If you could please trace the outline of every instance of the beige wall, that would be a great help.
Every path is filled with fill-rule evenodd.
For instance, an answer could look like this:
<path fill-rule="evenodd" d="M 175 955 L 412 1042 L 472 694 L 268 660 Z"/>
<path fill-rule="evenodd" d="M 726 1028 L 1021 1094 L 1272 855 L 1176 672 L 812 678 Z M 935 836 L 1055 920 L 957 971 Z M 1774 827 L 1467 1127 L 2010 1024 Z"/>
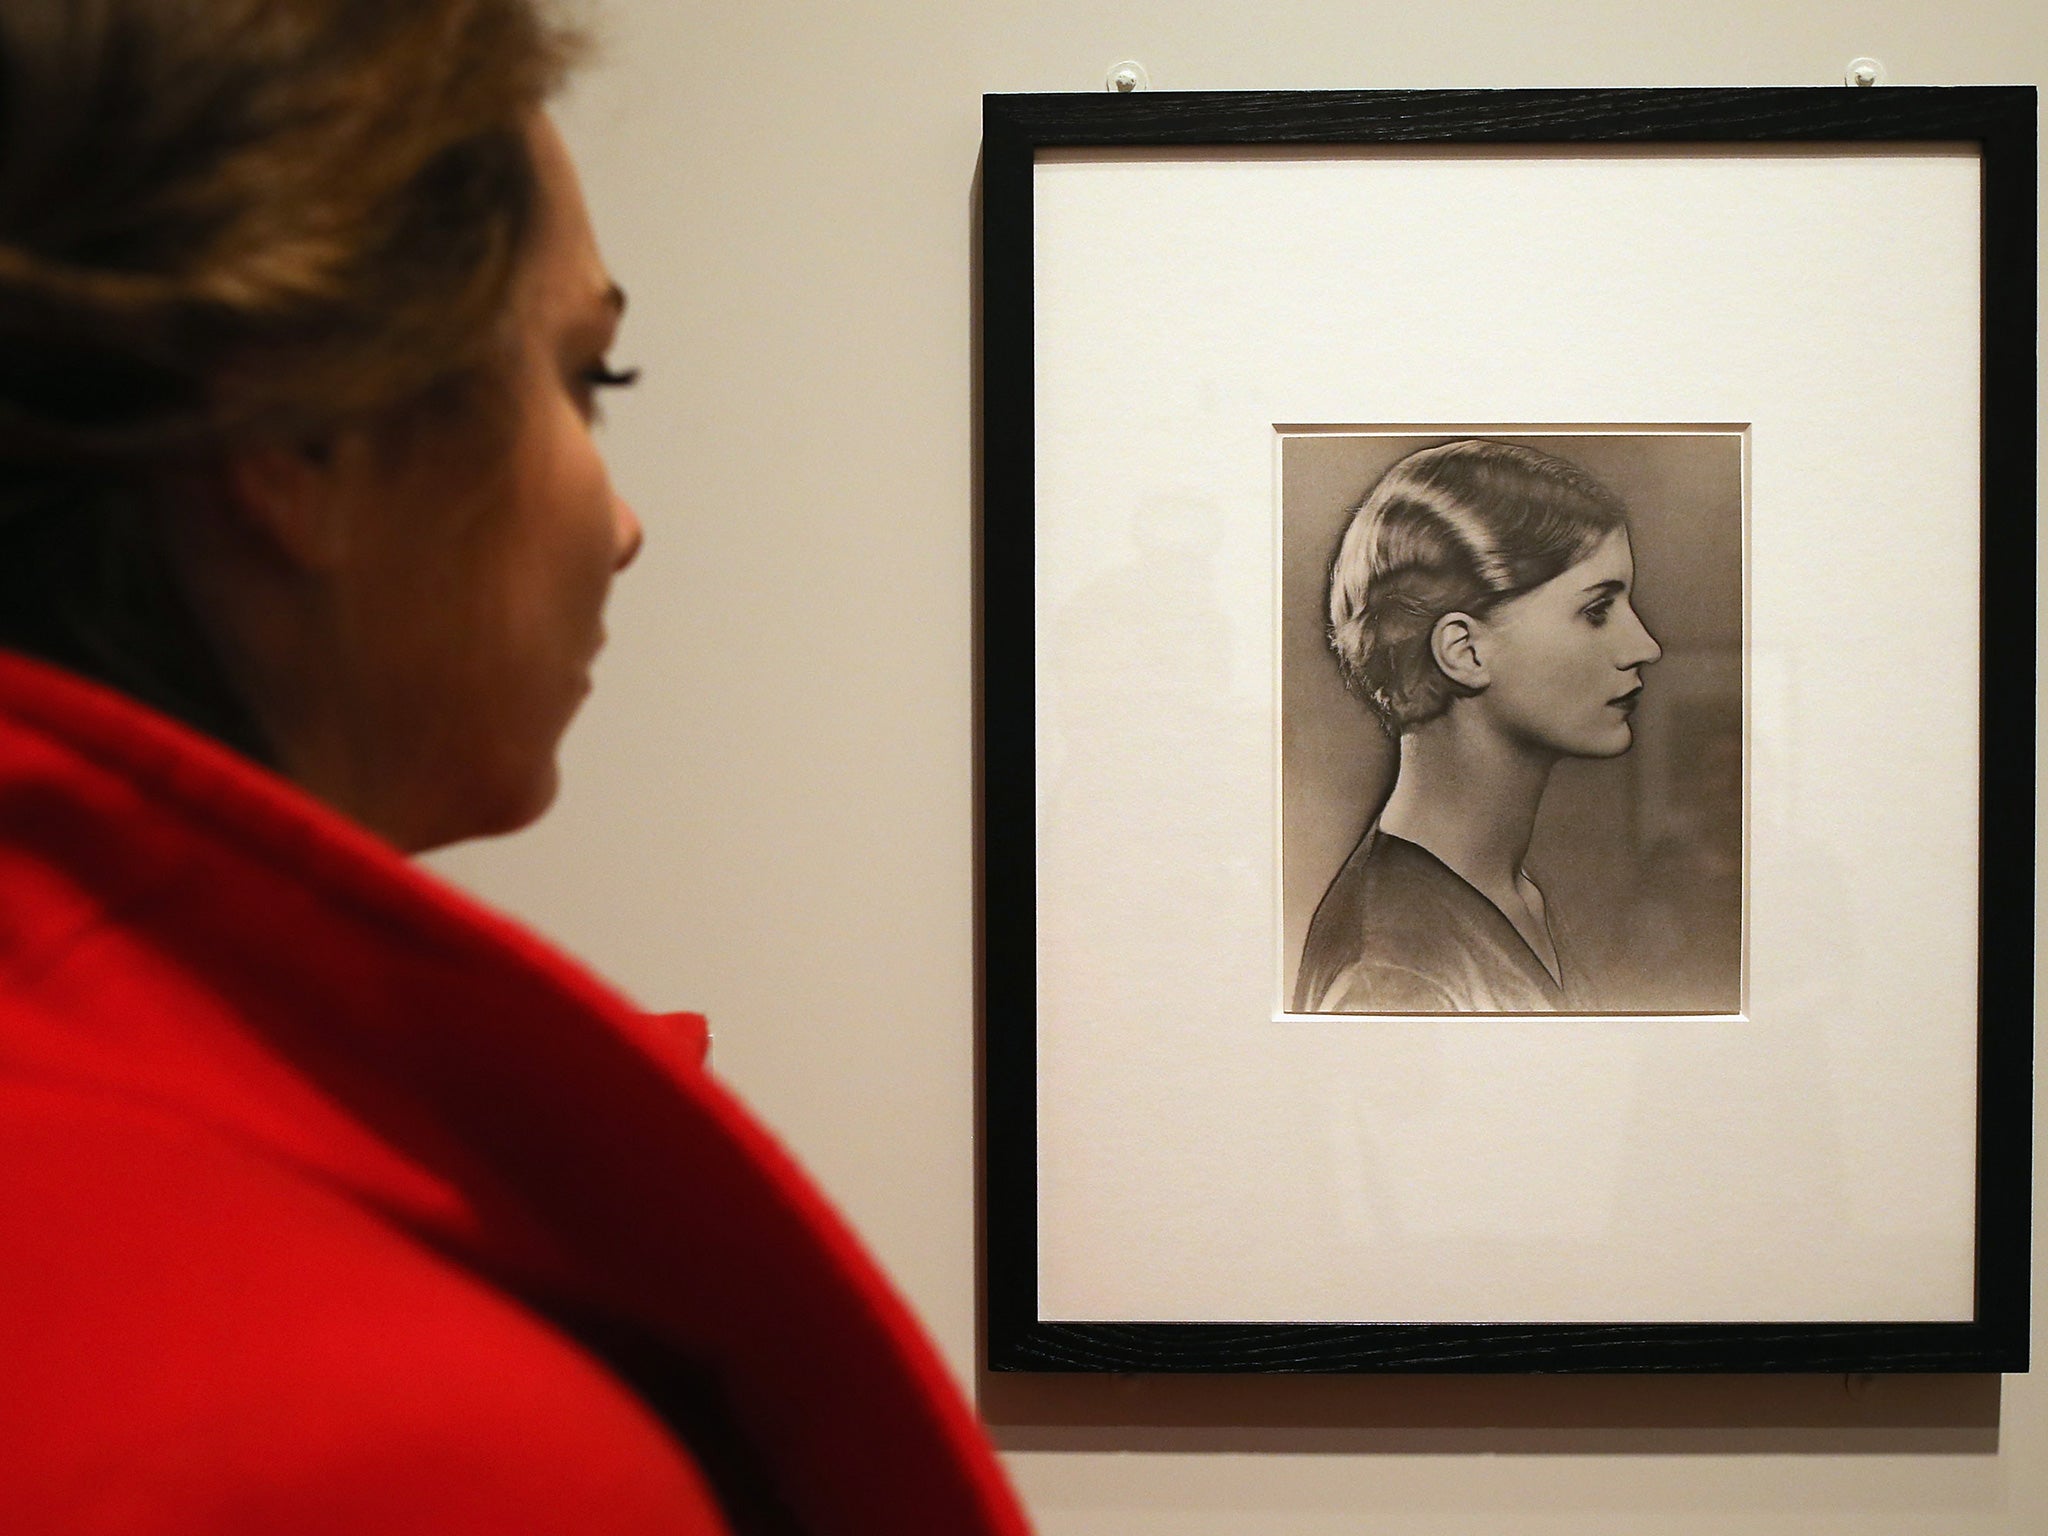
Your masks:
<path fill-rule="evenodd" d="M 612 0 L 606 55 L 564 110 L 613 266 L 634 297 L 619 360 L 645 365 L 646 383 L 613 407 L 612 459 L 650 530 L 646 554 L 620 590 L 597 693 L 569 746 L 564 800 L 534 832 L 442 858 L 441 867 L 577 951 L 652 1007 L 701 1007 L 713 1016 L 717 1063 L 844 1204 L 971 1382 L 974 1362 L 970 237 L 982 91 L 1096 89 L 1113 60 L 1139 58 L 1159 88 L 1836 82 L 1852 55 L 1877 55 L 1899 82 L 2032 82 L 2048 72 L 2048 10 L 2034 0 L 1686 5 L 1625 0 L 1557 7 L 1503 0 L 1369 7 L 1329 0 L 1102 5 L 1076 0 L 953 0 L 946 5 Z M 988 1382 L 983 1398 L 1032 1512 L 1048 1535 L 1388 1533 L 2048 1532 L 2048 1381 L 2009 1380 Z"/>

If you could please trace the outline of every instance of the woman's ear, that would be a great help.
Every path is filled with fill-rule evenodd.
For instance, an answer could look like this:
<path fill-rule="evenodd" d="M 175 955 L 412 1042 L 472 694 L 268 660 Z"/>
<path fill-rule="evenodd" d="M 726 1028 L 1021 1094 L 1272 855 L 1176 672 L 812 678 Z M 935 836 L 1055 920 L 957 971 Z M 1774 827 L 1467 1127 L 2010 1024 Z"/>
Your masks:
<path fill-rule="evenodd" d="M 367 480 L 373 469 L 373 453 L 364 433 L 342 433 L 317 439 L 260 443 L 238 450 L 227 460 L 226 479 L 234 507 L 248 531 L 276 556 L 307 572 L 330 571 L 346 561 L 357 518 L 373 491 Z"/>
<path fill-rule="evenodd" d="M 1432 628 L 1430 639 L 1432 657 L 1443 674 L 1455 684 L 1474 692 L 1484 689 L 1489 679 L 1482 650 L 1479 621 L 1464 612 L 1453 612 L 1440 617 Z"/>

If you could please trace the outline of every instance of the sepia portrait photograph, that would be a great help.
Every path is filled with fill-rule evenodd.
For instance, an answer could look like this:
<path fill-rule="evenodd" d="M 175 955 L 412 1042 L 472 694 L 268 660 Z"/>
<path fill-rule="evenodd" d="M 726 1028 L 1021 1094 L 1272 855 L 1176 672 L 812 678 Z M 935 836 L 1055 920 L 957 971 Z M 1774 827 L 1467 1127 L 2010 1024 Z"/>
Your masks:
<path fill-rule="evenodd" d="M 1461 1014 L 1735 1014 L 1743 1008 L 1745 435 L 1728 426 L 1617 429 L 1287 430 L 1281 440 L 1281 1011 L 1299 1015 Z"/>

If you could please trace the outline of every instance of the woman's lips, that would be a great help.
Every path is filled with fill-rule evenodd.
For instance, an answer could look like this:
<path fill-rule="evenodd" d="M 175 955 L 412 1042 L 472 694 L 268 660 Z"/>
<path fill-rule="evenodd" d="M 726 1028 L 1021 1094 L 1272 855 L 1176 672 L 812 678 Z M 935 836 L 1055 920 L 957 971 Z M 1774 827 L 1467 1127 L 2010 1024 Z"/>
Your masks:
<path fill-rule="evenodd" d="M 1643 691 L 1643 685 L 1639 684 L 1636 687 L 1609 701 L 1609 707 L 1614 707 L 1625 713 L 1633 713 Z"/>

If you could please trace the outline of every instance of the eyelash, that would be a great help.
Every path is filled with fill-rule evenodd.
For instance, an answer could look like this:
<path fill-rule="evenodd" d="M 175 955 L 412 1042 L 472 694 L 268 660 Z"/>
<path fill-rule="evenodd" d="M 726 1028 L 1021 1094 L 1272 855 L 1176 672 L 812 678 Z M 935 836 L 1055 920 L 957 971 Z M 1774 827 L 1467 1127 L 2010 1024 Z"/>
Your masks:
<path fill-rule="evenodd" d="M 1601 602 L 1590 606 L 1584 610 L 1585 617 L 1595 627 L 1604 626 L 1611 614 L 1612 602 Z"/>
<path fill-rule="evenodd" d="M 631 387 L 640 377 L 640 368 L 614 369 L 606 362 L 599 362 L 583 371 L 578 377 L 584 399 L 586 412 L 594 419 L 599 415 L 595 395 L 598 390 Z"/>

